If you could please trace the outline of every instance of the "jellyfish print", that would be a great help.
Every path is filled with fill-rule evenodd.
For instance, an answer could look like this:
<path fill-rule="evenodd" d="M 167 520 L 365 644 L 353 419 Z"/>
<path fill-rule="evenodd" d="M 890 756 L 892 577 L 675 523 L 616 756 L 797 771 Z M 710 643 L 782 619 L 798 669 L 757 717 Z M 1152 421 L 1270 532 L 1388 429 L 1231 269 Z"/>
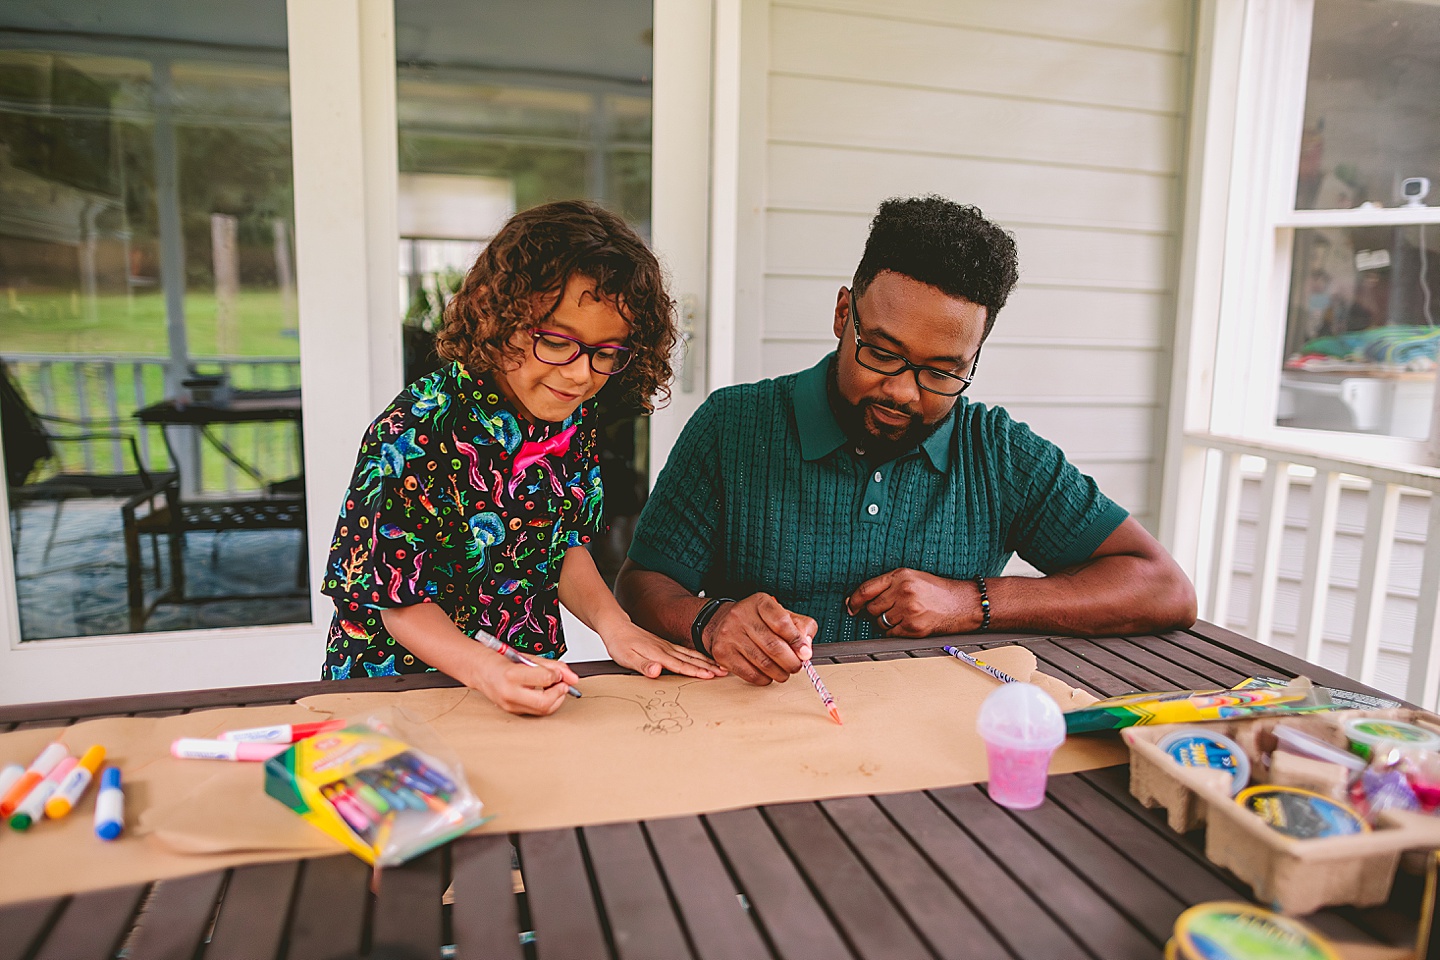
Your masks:
<path fill-rule="evenodd" d="M 505 534 L 505 527 L 500 516 L 496 513 L 486 511 L 471 517 L 468 523 L 469 527 L 470 541 L 466 547 L 466 557 L 473 562 L 468 571 L 473 574 L 482 571 L 485 567 L 489 548 L 503 541 Z"/>

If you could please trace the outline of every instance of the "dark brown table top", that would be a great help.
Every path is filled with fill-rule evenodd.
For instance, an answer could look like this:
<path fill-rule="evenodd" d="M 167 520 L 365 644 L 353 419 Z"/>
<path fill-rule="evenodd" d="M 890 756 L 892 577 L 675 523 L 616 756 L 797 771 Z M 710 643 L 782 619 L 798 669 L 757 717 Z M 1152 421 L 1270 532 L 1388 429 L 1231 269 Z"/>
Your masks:
<path fill-rule="evenodd" d="M 1014 813 L 990 803 L 981 785 L 878 796 L 773 805 L 708 815 L 550 831 L 465 838 L 383 874 L 378 895 L 369 892 L 369 868 L 350 855 L 253 866 L 0 908 L 0 960 L 127 958 L 473 958 L 565 960 L 701 960 L 902 958 L 1159 958 L 1177 915 L 1192 903 L 1249 898 L 1248 889 L 1204 858 L 1198 836 L 1179 836 L 1129 796 L 1127 766 L 1051 778 L 1048 802 L 1034 812 Z M 968 650 L 1019 642 L 1033 650 L 1046 671 L 1101 697 L 1147 690 L 1228 687 L 1248 675 L 1309 675 L 1318 682 L 1362 690 L 1356 683 L 1220 628 L 1202 624 L 1191 630 L 1152 636 L 1090 640 L 1003 636 L 957 638 Z M 0 728 L 61 725 L 96 716 L 161 715 L 214 706 L 289 702 L 335 685 L 305 683 L 0 707 Z M 1367 910 L 1329 909 L 1309 920 L 1332 938 L 1374 945 L 1414 944 L 1418 885 L 1402 877 L 1389 905 Z M 874 641 L 833 647 L 832 662 L 938 655 L 946 637 L 914 641 Z M 435 676 L 350 680 L 348 689 L 395 690 L 454 683 Z M 580 673 L 623 672 L 613 664 L 579 664 Z"/>

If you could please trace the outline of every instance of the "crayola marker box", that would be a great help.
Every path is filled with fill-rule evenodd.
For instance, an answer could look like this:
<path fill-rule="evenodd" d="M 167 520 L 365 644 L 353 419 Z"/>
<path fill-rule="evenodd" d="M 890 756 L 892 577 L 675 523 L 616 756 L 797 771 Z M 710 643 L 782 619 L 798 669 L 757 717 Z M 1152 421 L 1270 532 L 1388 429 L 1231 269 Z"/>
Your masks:
<path fill-rule="evenodd" d="M 1321 712 L 1339 709 L 1320 688 L 1299 680 L 1287 686 L 1236 688 L 1231 690 L 1173 691 L 1129 694 L 1098 701 L 1064 714 L 1068 734 L 1109 730 L 1133 726 L 1236 719 L 1271 715 Z"/>
<path fill-rule="evenodd" d="M 458 773 L 408 743 L 368 725 L 358 723 L 299 742 L 265 762 L 265 791 L 371 865 L 390 867 L 461 835 L 484 822 L 483 805 Z"/>

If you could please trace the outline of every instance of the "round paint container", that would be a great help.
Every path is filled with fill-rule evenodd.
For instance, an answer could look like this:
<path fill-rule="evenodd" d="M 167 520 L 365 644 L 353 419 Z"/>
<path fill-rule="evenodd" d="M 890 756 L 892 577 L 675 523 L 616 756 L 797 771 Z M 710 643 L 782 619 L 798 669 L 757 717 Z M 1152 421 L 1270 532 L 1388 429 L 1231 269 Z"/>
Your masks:
<path fill-rule="evenodd" d="M 1157 746 L 1178 763 L 1192 767 L 1203 767 L 1220 770 L 1232 776 L 1230 792 L 1232 797 L 1248 785 L 1250 777 L 1250 762 L 1243 750 L 1235 741 L 1221 734 L 1196 727 L 1185 727 L 1168 734 L 1157 742 Z"/>
<path fill-rule="evenodd" d="M 1351 745 L 1351 750 L 1362 757 L 1369 758 L 1374 746 L 1383 743 L 1390 743 L 1402 746 L 1433 750 L 1440 749 L 1440 734 L 1408 722 L 1378 718 L 1353 717 L 1344 720 L 1343 727 Z"/>
<path fill-rule="evenodd" d="M 1258 815 L 1271 827 L 1284 835 L 1297 839 L 1316 839 L 1368 832 L 1370 827 L 1353 808 L 1323 795 L 1299 788 L 1274 785 L 1260 785 L 1242 790 L 1235 801 Z"/>
<path fill-rule="evenodd" d="M 1240 902 L 1216 902 L 1197 905 L 1187 910 L 1176 920 L 1174 934 L 1166 949 L 1166 957 L 1176 960 L 1340 960 L 1339 956 L 1328 942 L 1300 922 L 1254 905 Z"/>

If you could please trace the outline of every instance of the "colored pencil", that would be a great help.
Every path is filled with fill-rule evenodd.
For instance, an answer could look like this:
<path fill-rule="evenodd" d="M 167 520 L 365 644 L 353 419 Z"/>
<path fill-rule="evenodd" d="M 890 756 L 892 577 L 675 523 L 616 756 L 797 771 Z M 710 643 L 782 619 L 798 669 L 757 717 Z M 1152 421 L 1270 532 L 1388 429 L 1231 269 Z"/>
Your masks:
<path fill-rule="evenodd" d="M 825 705 L 830 716 L 837 724 L 843 724 L 838 709 L 833 698 L 810 660 L 802 661 L 802 666 Z"/>
<path fill-rule="evenodd" d="M 947 653 L 961 660 L 992 677 L 1004 683 L 1010 683 L 1017 682 L 1015 678 L 993 666 L 978 659 L 967 653 L 952 646 L 946 646 L 942 649 Z"/>

